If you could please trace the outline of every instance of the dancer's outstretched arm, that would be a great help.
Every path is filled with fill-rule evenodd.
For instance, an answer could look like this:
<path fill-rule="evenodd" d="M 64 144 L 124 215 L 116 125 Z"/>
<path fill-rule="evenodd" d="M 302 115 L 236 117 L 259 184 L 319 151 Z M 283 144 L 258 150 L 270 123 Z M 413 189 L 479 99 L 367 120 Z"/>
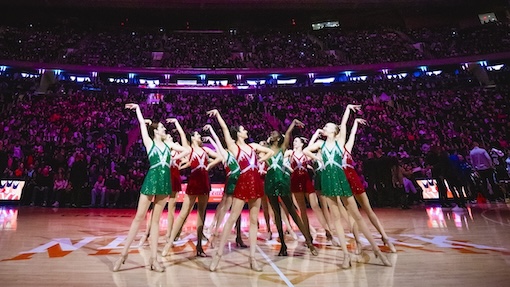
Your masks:
<path fill-rule="evenodd" d="M 207 114 L 210 117 L 216 117 L 224 135 L 225 141 L 228 149 L 232 151 L 236 150 L 235 143 L 230 134 L 230 131 L 228 127 L 217 109 L 215 109 L 208 111 Z"/>
<path fill-rule="evenodd" d="M 168 123 L 174 123 L 181 139 L 181 144 L 184 148 L 189 149 L 191 149 L 190 143 L 187 141 L 185 132 L 184 131 L 182 128 L 182 127 L 177 119 L 178 118 L 170 118 L 166 119 L 167 124 Z"/>
<path fill-rule="evenodd" d="M 141 134 L 144 145 L 147 151 L 148 152 L 149 152 L 151 147 L 152 147 L 153 141 L 150 137 L 147 129 L 146 122 L 143 116 L 140 108 L 138 104 L 134 103 L 130 103 L 125 105 L 125 108 L 133 110 L 134 109 L 136 113 L 138 121 L 139 121 Z"/>
<path fill-rule="evenodd" d="M 367 121 L 363 119 L 359 118 L 358 118 L 356 119 L 355 120 L 353 126 L 352 126 L 349 138 L 345 145 L 345 150 L 351 153 L 352 149 L 354 144 L 355 138 L 359 124 L 366 125 L 367 125 Z"/>
<path fill-rule="evenodd" d="M 214 147 L 217 152 L 222 156 L 224 160 L 226 160 L 228 156 L 227 152 L 223 147 L 219 138 L 213 128 L 210 124 L 206 124 L 203 129 L 210 132 L 211 136 L 211 138 L 207 137 L 204 137 L 204 140 L 208 140 Z"/>
<path fill-rule="evenodd" d="M 288 147 L 290 143 L 290 139 L 292 134 L 292 132 L 296 126 L 301 127 L 301 128 L 304 127 L 304 124 L 300 121 L 296 119 L 294 119 L 291 124 L 288 128 L 285 134 L 284 141 L 282 145 L 282 149 L 283 151 L 287 150 Z"/>
<path fill-rule="evenodd" d="M 361 109 L 361 105 L 348 104 L 344 112 L 339 128 L 339 134 L 337 135 L 337 139 L 339 142 L 340 147 L 342 147 L 345 145 L 345 141 L 347 133 L 347 127 L 346 127 L 348 119 L 349 119 L 351 110 L 354 111 L 358 111 Z"/>

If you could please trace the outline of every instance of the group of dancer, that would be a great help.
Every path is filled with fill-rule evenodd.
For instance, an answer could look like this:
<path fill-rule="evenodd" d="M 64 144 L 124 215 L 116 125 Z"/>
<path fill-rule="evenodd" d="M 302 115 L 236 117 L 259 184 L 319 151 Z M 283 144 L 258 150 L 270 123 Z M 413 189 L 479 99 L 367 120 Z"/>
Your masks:
<path fill-rule="evenodd" d="M 351 266 L 351 255 L 348 249 L 341 218 L 349 224 L 348 229 L 353 232 L 356 242 L 356 254 L 362 253 L 358 232 L 359 229 L 370 244 L 375 255 L 386 266 L 392 265 L 381 252 L 359 211 L 357 201 L 381 236 L 382 241 L 392 252 L 396 251 L 371 207 L 361 181 L 354 168 L 351 154 L 358 126 L 367 123 L 362 119 L 355 119 L 347 140 L 347 123 L 351 112 L 360 110 L 360 105 L 348 105 L 344 113 L 341 124 L 327 123 L 323 128 L 316 131 L 305 149 L 306 139 L 298 136 L 293 141 L 293 150 L 288 149 L 294 128 L 303 124 L 295 119 L 284 134 L 274 130 L 265 143 L 247 143 L 248 131 L 241 125 L 228 127 L 218 110 L 207 111 L 208 116 L 216 119 L 222 131 L 224 143 L 209 124 L 202 129 L 209 132 L 212 137 L 202 137 L 199 131 L 186 134 L 176 118 L 165 120 L 175 125 L 181 140 L 180 144 L 174 142 L 162 122 L 145 120 L 138 104 L 127 104 L 126 108 L 135 110 L 140 127 L 143 142 L 148 154 L 150 167 L 142 186 L 136 214 L 131 224 L 125 244 L 120 256 L 113 266 L 113 271 L 118 271 L 127 258 L 129 249 L 152 202 L 153 209 L 142 241 L 149 239 L 149 245 L 151 250 L 150 269 L 163 273 L 164 268 L 157 258 L 159 231 L 159 222 L 164 206 L 168 201 L 168 227 L 166 235 L 167 242 L 162 252 L 162 256 L 168 255 L 196 201 L 198 205 L 196 256 L 206 257 L 202 244 L 206 209 L 210 190 L 208 171 L 216 165 L 223 162 L 227 174 L 222 201 L 217 208 L 211 228 L 210 246 L 214 249 L 215 239 L 220 238 L 209 269 L 214 272 L 221 261 L 230 232 L 237 221 L 236 245 L 240 247 L 247 247 L 241 239 L 240 224 L 240 215 L 247 202 L 249 211 L 249 264 L 252 271 L 263 271 L 255 258 L 257 243 L 258 219 L 261 203 L 270 203 L 281 246 L 278 256 L 288 256 L 282 220 L 286 221 L 289 214 L 305 238 L 305 245 L 313 256 L 317 256 L 318 252 L 314 245 L 307 212 L 306 199 L 324 230 L 328 240 L 337 245 L 332 235 L 334 230 L 344 255 L 342 268 L 346 269 Z M 179 169 L 191 168 L 182 208 L 174 224 L 176 192 L 180 190 Z M 217 234 L 226 213 L 230 208 L 230 213 L 223 227 L 223 233 Z M 315 176 L 313 181 L 309 171 L 313 162 L 315 167 Z M 215 150 L 202 146 L 203 141 L 209 141 Z M 268 216 L 265 216 L 269 234 L 272 239 Z M 292 230 L 290 224 L 286 223 L 288 229 Z"/>

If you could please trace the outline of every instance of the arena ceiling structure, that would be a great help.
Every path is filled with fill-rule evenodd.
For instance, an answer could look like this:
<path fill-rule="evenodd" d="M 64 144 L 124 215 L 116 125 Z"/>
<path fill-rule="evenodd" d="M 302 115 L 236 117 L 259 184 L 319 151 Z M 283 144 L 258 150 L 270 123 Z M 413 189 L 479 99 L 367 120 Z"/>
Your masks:
<path fill-rule="evenodd" d="M 387 5 L 396 6 L 420 6 L 424 7 L 431 6 L 441 6 L 474 5 L 481 2 L 487 3 L 490 2 L 506 2 L 503 0 L 486 0 L 482 1 L 472 0 L 89 0 L 85 1 L 67 0 L 0 0 L 3 5 L 15 6 L 62 7 L 67 7 L 110 8 L 114 7 L 123 8 L 158 8 L 162 9 L 173 8 L 200 8 L 204 9 L 211 8 L 264 8 L 268 9 L 275 8 L 283 8 L 287 9 L 292 8 L 298 9 L 309 8 L 313 9 L 320 8 L 355 8 L 378 7 Z"/>

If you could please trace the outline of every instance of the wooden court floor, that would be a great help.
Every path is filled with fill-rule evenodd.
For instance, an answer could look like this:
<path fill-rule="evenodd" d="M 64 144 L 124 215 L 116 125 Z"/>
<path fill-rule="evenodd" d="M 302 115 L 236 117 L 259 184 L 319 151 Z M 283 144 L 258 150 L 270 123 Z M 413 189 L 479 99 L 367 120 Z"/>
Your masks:
<path fill-rule="evenodd" d="M 274 231 L 273 240 L 268 240 L 261 211 L 257 259 L 264 272 L 256 272 L 249 269 L 248 250 L 235 247 L 233 234 L 217 271 L 213 273 L 207 270 L 213 257 L 196 258 L 194 246 L 196 213 L 191 214 L 170 256 L 161 259 L 167 269 L 163 274 L 148 270 L 149 246 L 138 247 L 134 242 L 127 261 L 119 272 L 112 272 L 113 263 L 118 257 L 135 211 L 130 209 L 79 209 L 0 206 L 0 286 L 219 286 L 223 287 L 302 286 L 341 286 L 345 287 L 384 286 L 510 286 L 510 205 L 501 203 L 472 205 L 467 209 L 442 209 L 438 207 L 416 206 L 411 210 L 389 209 L 379 209 L 375 210 L 399 252 L 391 254 L 383 245 L 375 229 L 371 227 L 381 248 L 393 263 L 393 267 L 384 267 L 371 251 L 368 243 L 364 242 L 363 254 L 357 257 L 351 269 L 342 270 L 340 266 L 343 259 L 342 252 L 325 239 L 323 231 L 310 210 L 311 224 L 317 228 L 314 244 L 319 248 L 319 256 L 312 256 L 304 246 L 302 235 L 296 241 L 288 235 L 289 257 L 278 257 L 279 244 Z M 242 227 L 246 244 L 248 228 L 245 213 Z M 204 249 L 211 257 L 215 252 L 205 241 Z M 214 211 L 208 211 L 206 226 L 211 222 Z M 166 219 L 161 219 L 162 234 L 166 229 Z M 159 248 L 160 253 L 165 243 L 161 238 Z M 146 227 L 142 226 L 138 238 Z M 352 243 L 351 234 L 346 235 Z"/>

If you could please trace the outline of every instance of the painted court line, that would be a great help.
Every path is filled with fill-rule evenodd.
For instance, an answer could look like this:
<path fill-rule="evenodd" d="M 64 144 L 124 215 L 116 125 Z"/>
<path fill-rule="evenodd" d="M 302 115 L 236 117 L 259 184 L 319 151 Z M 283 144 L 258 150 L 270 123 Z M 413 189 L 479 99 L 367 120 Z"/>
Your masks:
<path fill-rule="evenodd" d="M 276 272 L 289 287 L 294 287 L 294 286 L 290 281 L 269 257 L 266 253 L 265 254 L 259 246 L 257 246 L 257 249 L 262 256 L 272 267 Z"/>

